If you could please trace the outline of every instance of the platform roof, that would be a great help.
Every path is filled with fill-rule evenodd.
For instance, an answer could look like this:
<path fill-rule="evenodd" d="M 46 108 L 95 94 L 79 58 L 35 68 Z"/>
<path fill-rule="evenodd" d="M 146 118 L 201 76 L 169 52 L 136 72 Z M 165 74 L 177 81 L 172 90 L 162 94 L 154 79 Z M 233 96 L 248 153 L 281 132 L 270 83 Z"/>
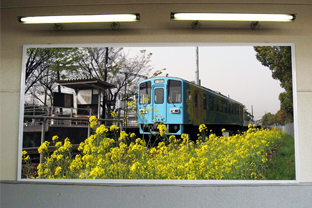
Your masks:
<path fill-rule="evenodd" d="M 110 89 L 115 87 L 114 85 L 104 81 L 94 78 L 90 78 L 88 79 L 79 79 L 65 80 L 57 81 L 57 84 L 63 86 L 67 86 L 65 87 L 71 88 L 75 90 L 81 90 L 94 89 L 98 89 L 103 90 Z"/>

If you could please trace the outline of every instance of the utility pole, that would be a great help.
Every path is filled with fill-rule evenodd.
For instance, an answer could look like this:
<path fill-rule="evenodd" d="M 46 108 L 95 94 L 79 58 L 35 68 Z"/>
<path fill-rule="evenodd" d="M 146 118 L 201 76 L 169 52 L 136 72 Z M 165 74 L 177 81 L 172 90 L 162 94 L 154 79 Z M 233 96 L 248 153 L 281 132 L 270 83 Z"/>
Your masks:
<path fill-rule="evenodd" d="M 196 68 L 197 68 L 195 72 L 195 81 L 196 79 L 195 84 L 200 85 L 199 78 L 199 49 L 197 45 L 196 50 Z"/>
<path fill-rule="evenodd" d="M 254 121 L 253 110 L 253 105 L 251 105 L 252 115 L 252 121 Z"/>

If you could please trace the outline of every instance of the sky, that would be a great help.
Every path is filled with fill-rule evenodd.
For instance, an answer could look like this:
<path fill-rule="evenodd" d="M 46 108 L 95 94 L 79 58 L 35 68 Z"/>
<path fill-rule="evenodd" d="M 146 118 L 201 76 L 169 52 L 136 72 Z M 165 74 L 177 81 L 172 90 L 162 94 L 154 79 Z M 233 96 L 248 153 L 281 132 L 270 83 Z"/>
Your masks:
<path fill-rule="evenodd" d="M 264 67 L 256 58 L 256 53 L 252 46 L 199 46 L 199 78 L 201 81 L 201 85 L 210 89 L 221 93 L 235 100 L 244 104 L 248 112 L 253 113 L 255 121 L 261 119 L 264 114 L 269 112 L 275 115 L 280 108 L 280 102 L 278 98 L 279 94 L 285 90 L 280 87 L 280 82 L 272 78 L 272 73 L 268 67 Z M 195 72 L 197 68 L 196 61 L 196 46 L 190 47 L 144 47 L 130 48 L 124 47 L 125 51 L 130 51 L 130 54 L 145 48 L 148 53 L 152 53 L 150 65 L 152 66 L 154 71 L 166 68 L 163 73 L 164 77 L 168 73 L 170 77 L 178 77 L 190 81 L 195 81 L 196 77 Z"/>
<path fill-rule="evenodd" d="M 202 86 L 221 93 L 243 104 L 249 113 L 253 113 L 255 121 L 261 119 L 264 114 L 269 112 L 275 115 L 280 108 L 280 102 L 278 98 L 279 94 L 285 90 L 280 87 L 280 81 L 272 79 L 272 73 L 268 67 L 264 67 L 256 58 L 256 53 L 252 46 L 199 46 L 199 77 Z M 196 46 L 172 46 L 168 47 L 160 46 L 142 46 L 132 47 L 123 47 L 126 54 L 128 53 L 129 57 L 139 54 L 140 50 L 145 49 L 148 53 L 152 53 L 150 64 L 154 71 L 166 68 L 163 72 L 163 77 L 167 74 L 171 77 L 176 77 L 191 81 L 195 81 L 196 77 L 195 72 L 197 68 L 196 61 Z M 25 99 L 30 99 L 26 95 Z"/>

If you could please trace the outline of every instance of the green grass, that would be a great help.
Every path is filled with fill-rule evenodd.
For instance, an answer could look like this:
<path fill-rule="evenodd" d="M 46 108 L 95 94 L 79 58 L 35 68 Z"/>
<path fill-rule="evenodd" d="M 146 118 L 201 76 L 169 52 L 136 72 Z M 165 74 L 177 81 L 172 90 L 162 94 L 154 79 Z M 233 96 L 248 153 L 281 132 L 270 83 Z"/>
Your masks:
<path fill-rule="evenodd" d="M 283 139 L 284 140 L 280 143 L 269 157 L 271 159 L 268 163 L 268 167 L 266 169 L 264 173 L 265 178 L 268 180 L 294 180 L 296 179 L 295 170 L 295 155 L 294 138 L 290 136 L 291 135 L 285 133 Z"/>

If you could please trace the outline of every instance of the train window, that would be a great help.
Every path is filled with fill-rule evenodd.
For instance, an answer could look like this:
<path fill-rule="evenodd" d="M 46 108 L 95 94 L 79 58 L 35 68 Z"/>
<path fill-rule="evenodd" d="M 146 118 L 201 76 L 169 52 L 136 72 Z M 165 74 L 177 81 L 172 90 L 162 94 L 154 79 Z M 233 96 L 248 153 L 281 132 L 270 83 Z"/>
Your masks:
<path fill-rule="evenodd" d="M 232 114 L 232 105 L 233 104 L 229 103 L 229 107 L 228 111 L 230 111 L 227 113 Z"/>
<path fill-rule="evenodd" d="M 229 113 L 232 114 L 233 114 L 233 104 L 231 103 L 229 103 Z"/>
<path fill-rule="evenodd" d="M 228 113 L 228 104 L 225 100 L 224 105 L 224 112 L 227 113 Z"/>
<path fill-rule="evenodd" d="M 235 104 L 235 115 L 238 115 L 239 113 L 239 111 L 238 106 L 239 108 L 238 104 Z"/>
<path fill-rule="evenodd" d="M 240 105 L 240 114 L 239 114 L 241 118 L 243 115 L 243 107 L 244 106 Z"/>
<path fill-rule="evenodd" d="M 196 92 L 194 96 L 194 100 L 195 108 L 199 107 L 198 106 L 198 96 Z"/>
<path fill-rule="evenodd" d="M 229 103 L 227 101 L 226 106 L 226 113 L 229 113 Z"/>
<path fill-rule="evenodd" d="M 219 110 L 220 112 L 224 112 L 223 107 L 223 100 L 221 99 L 219 99 Z"/>
<path fill-rule="evenodd" d="M 140 84 L 139 101 L 140 104 L 150 104 L 151 102 L 151 82 L 149 81 L 145 82 Z"/>
<path fill-rule="evenodd" d="M 210 96 L 209 97 L 209 108 L 212 112 L 214 109 L 214 97 Z"/>
<path fill-rule="evenodd" d="M 155 101 L 155 104 L 163 104 L 164 102 L 164 89 L 162 88 L 156 88 L 155 91 L 155 99 L 154 97 Z"/>
<path fill-rule="evenodd" d="M 171 103 L 181 103 L 182 101 L 182 82 L 180 81 L 172 80 L 168 80 L 168 102 Z"/>
<path fill-rule="evenodd" d="M 203 107 L 206 111 L 207 109 L 207 96 L 204 92 L 203 99 Z"/>
<path fill-rule="evenodd" d="M 237 103 L 236 110 L 236 115 L 239 115 L 239 105 Z"/>
<path fill-rule="evenodd" d="M 215 107 L 215 111 L 219 111 L 219 99 L 217 98 L 215 98 L 215 103 L 214 101 Z"/>

